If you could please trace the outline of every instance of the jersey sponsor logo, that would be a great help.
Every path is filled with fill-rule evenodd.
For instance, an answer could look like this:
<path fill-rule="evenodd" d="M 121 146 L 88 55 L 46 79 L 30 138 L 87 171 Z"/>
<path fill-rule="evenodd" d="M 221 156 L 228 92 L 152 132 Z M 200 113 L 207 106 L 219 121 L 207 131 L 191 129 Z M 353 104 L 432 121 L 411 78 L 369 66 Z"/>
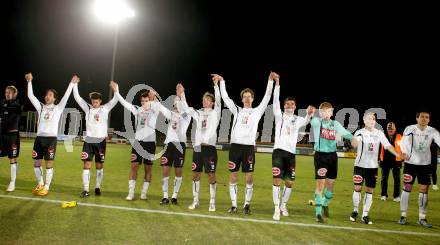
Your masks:
<path fill-rule="evenodd" d="M 193 162 L 191 166 L 192 170 L 194 171 L 197 167 L 196 163 Z"/>
<path fill-rule="evenodd" d="M 403 179 L 403 181 L 407 183 L 412 182 L 413 178 L 413 176 L 409 174 L 404 174 Z"/>
<path fill-rule="evenodd" d="M 272 170 L 273 176 L 279 176 L 281 172 L 281 170 L 277 167 L 273 167 Z"/>
<path fill-rule="evenodd" d="M 81 155 L 81 159 L 84 160 L 88 159 L 88 153 L 86 152 L 82 152 Z"/>
<path fill-rule="evenodd" d="M 355 184 L 359 184 L 363 182 L 363 177 L 359 175 L 354 175 L 353 177 L 353 181 Z"/>
<path fill-rule="evenodd" d="M 32 158 L 36 158 L 38 155 L 39 154 L 35 151 L 32 151 Z"/>
<path fill-rule="evenodd" d="M 171 123 L 173 131 L 174 130 L 178 129 L 177 128 L 177 121 L 172 121 Z"/>
<path fill-rule="evenodd" d="M 321 168 L 317 170 L 317 171 L 318 176 L 322 176 L 320 177 L 326 176 L 327 170 L 326 168 Z"/>
<path fill-rule="evenodd" d="M 96 113 L 94 116 L 94 118 L 96 122 L 100 122 L 100 117 L 99 113 Z"/>
<path fill-rule="evenodd" d="M 137 159 L 137 155 L 135 154 L 131 154 L 131 161 L 135 161 Z"/>
<path fill-rule="evenodd" d="M 230 161 L 228 161 L 228 169 L 230 169 L 231 170 L 236 168 L 236 164 L 234 162 Z"/>
<path fill-rule="evenodd" d="M 169 163 L 168 162 L 168 161 L 167 157 L 161 157 L 161 160 L 160 161 L 162 165 Z"/>
<path fill-rule="evenodd" d="M 204 119 L 202 122 L 202 128 L 206 129 L 208 124 L 207 121 L 207 119 Z"/>
<path fill-rule="evenodd" d="M 336 130 L 332 129 L 329 129 L 321 127 L 321 132 L 320 137 L 328 140 L 336 140 Z"/>

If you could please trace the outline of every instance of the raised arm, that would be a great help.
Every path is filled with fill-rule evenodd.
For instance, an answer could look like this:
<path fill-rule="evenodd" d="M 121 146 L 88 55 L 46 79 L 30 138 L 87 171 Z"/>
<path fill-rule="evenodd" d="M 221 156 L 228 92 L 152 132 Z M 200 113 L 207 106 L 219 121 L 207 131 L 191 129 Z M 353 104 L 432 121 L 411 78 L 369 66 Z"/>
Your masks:
<path fill-rule="evenodd" d="M 64 95 L 60 101 L 57 106 L 64 109 L 70 96 L 70 95 L 72 92 L 74 84 L 78 82 L 79 81 L 79 77 L 75 75 L 74 75 L 71 80 L 67 89 Z"/>
<path fill-rule="evenodd" d="M 112 98 L 116 98 L 123 106 L 125 108 L 131 112 L 132 114 L 136 116 L 137 115 L 137 111 L 136 107 L 127 101 L 120 95 L 118 85 L 116 82 L 112 81 L 110 85 L 114 93 L 114 97 Z"/>
<path fill-rule="evenodd" d="M 262 114 L 264 113 L 267 106 L 270 100 L 271 95 L 272 93 L 273 85 L 274 81 L 272 80 L 276 77 L 279 78 L 279 75 L 273 72 L 271 72 L 271 74 L 269 76 L 268 83 L 267 85 L 265 94 L 262 100 L 256 109 Z"/>
<path fill-rule="evenodd" d="M 219 120 L 220 120 L 222 106 L 221 108 L 221 97 L 220 90 L 218 86 L 218 81 L 217 81 L 215 82 L 214 83 L 214 92 L 215 100 L 214 109 L 217 115 Z"/>
<path fill-rule="evenodd" d="M 79 79 L 78 82 L 75 83 L 73 88 L 73 92 L 74 98 L 75 100 L 84 112 L 88 112 L 89 108 L 90 108 L 86 101 L 80 96 L 78 89 L 78 85 Z"/>
<path fill-rule="evenodd" d="M 104 109 L 105 108 L 109 111 L 113 109 L 113 107 L 117 104 L 118 100 L 118 98 L 114 95 L 113 94 L 113 98 L 108 102 L 104 105 Z M 112 83 L 113 82 L 115 81 L 111 81 L 110 83 L 110 87 Z"/>
<path fill-rule="evenodd" d="M 41 110 L 41 104 L 38 99 L 34 96 L 33 90 L 32 83 L 33 78 L 32 73 L 29 73 L 25 75 L 25 78 L 28 84 L 27 87 L 27 94 L 29 99 L 35 108 L 38 112 L 38 114 Z"/>
<path fill-rule="evenodd" d="M 277 81 L 275 86 L 273 94 L 273 112 L 276 117 L 282 115 L 282 111 L 280 105 L 279 96 L 280 92 L 280 88 L 279 81 Z"/>
<path fill-rule="evenodd" d="M 219 80 L 220 82 L 220 89 L 221 97 L 223 100 L 225 104 L 234 116 L 238 114 L 238 108 L 234 102 L 230 99 L 226 90 L 225 82 L 223 78 L 219 75 L 215 74 L 210 74 L 214 77 L 212 77 L 213 81 L 215 80 Z"/>
<path fill-rule="evenodd" d="M 305 116 L 301 122 L 300 127 L 306 126 L 309 122 L 310 124 L 311 119 L 316 111 L 316 108 L 310 105 L 309 105 L 307 109 L 307 115 Z"/>

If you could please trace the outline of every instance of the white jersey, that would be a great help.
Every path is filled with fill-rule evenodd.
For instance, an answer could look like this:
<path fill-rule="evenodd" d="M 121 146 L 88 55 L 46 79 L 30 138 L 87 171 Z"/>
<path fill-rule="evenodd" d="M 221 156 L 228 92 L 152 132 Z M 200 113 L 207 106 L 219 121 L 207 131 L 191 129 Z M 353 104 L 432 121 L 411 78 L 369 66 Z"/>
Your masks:
<path fill-rule="evenodd" d="M 60 101 L 57 105 L 53 104 L 49 105 L 42 104 L 33 94 L 32 81 L 28 82 L 28 86 L 27 93 L 28 97 L 38 113 L 38 118 L 37 136 L 53 137 L 57 137 L 58 133 L 59 123 L 61 116 L 66 105 L 69 97 L 72 91 L 73 83 L 70 83 L 64 95 Z"/>
<path fill-rule="evenodd" d="M 149 108 L 145 109 L 142 107 L 135 106 L 126 101 L 120 94 L 119 92 L 116 92 L 115 95 L 123 106 L 132 113 L 135 117 L 135 126 L 136 128 L 135 139 L 139 141 L 148 142 L 156 142 L 156 124 L 159 113 L 159 106 L 160 102 L 154 101 L 149 104 Z"/>
<path fill-rule="evenodd" d="M 112 100 L 105 104 L 97 108 L 93 108 L 93 106 L 89 104 L 83 99 L 80 96 L 78 90 L 78 84 L 75 84 L 73 90 L 74 97 L 76 101 L 85 113 L 86 127 L 86 136 L 88 137 L 104 139 L 108 136 L 108 115 L 112 108 L 116 105 L 118 101 L 116 96 L 113 96 Z"/>
<path fill-rule="evenodd" d="M 423 130 L 419 129 L 416 125 L 412 125 L 407 127 L 404 131 L 400 145 L 402 153 L 405 153 L 410 156 L 410 159 L 404 162 L 416 165 L 429 165 L 431 162 L 431 157 L 430 146 L 433 141 L 438 145 L 440 144 L 440 136 L 438 131 L 434 128 L 428 126 Z"/>
<path fill-rule="evenodd" d="M 192 117 L 196 123 L 196 130 L 195 135 L 194 146 L 199 146 L 203 144 L 215 146 L 217 141 L 217 130 L 218 126 L 221 116 L 221 99 L 220 92 L 218 86 L 214 86 L 215 96 L 215 100 L 214 109 L 210 109 L 206 110 L 202 109 L 196 111 L 192 108 L 188 108 L 188 112 Z M 186 101 L 182 95 L 183 100 L 181 101 L 184 103 L 186 108 Z"/>
<path fill-rule="evenodd" d="M 310 121 L 310 116 L 307 115 L 306 118 L 300 117 L 294 114 L 290 115 L 286 113 L 283 114 L 280 107 L 279 98 L 280 90 L 280 86 L 275 86 L 274 92 L 274 96 L 273 100 L 274 102 L 273 106 L 273 110 L 275 118 L 275 138 L 274 149 L 281 149 L 290 153 L 295 154 L 296 152 L 296 147 L 298 140 L 298 135 L 300 128 L 306 126 Z"/>
<path fill-rule="evenodd" d="M 391 145 L 383 132 L 375 128 L 371 132 L 365 128 L 361 129 L 356 131 L 354 136 L 358 141 L 359 143 L 357 147 L 357 156 L 354 165 L 359 167 L 366 168 L 378 168 L 378 164 L 379 158 L 378 160 L 380 149 L 380 144 L 382 144 L 385 149 L 391 146 Z"/>
<path fill-rule="evenodd" d="M 229 97 L 227 93 L 224 79 L 220 83 L 221 96 L 223 100 L 228 108 L 232 113 L 234 117 L 233 122 L 231 133 L 231 139 L 230 143 L 240 144 L 245 145 L 256 145 L 256 137 L 258 126 L 259 121 L 264 113 L 267 106 L 269 102 L 271 96 L 273 85 L 273 81 L 269 79 L 267 86 L 265 94 L 261 102 L 258 107 L 254 108 L 242 108 L 237 106 Z"/>
<path fill-rule="evenodd" d="M 164 142 L 166 144 L 172 142 L 181 142 L 186 144 L 187 139 L 186 134 L 188 128 L 191 121 L 191 117 L 184 109 L 182 113 L 174 112 L 176 111 L 171 111 L 164 106 L 160 103 L 157 104 L 159 110 L 168 120 L 168 126 L 167 131 L 166 138 Z M 184 104 L 186 103 L 178 102 Z"/>

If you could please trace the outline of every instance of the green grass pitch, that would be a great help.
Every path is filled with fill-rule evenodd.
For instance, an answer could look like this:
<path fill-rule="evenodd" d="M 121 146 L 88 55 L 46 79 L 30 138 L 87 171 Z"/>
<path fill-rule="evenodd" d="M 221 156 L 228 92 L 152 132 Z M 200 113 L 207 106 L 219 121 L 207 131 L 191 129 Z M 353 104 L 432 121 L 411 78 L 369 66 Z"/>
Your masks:
<path fill-rule="evenodd" d="M 187 150 L 183 175 L 183 182 L 179 197 L 179 206 L 160 206 L 161 192 L 161 167 L 157 160 L 153 167 L 153 177 L 148 194 L 148 200 L 139 200 L 143 171 L 143 167 L 139 170 L 135 201 L 127 201 L 129 163 L 131 146 L 108 144 L 102 189 L 103 195 L 97 198 L 93 193 L 86 199 L 78 198 L 82 188 L 82 162 L 80 161 L 81 143 L 75 144 L 73 153 L 66 152 L 62 144 L 58 145 L 54 171 L 54 177 L 49 195 L 38 199 L 71 201 L 130 208 L 167 211 L 171 213 L 152 213 L 81 205 L 68 209 L 62 209 L 58 203 L 9 198 L 13 196 L 33 198 L 31 190 L 36 184 L 31 156 L 32 142 L 24 141 L 21 146 L 16 191 L 11 193 L 4 192 L 10 179 L 8 159 L 4 158 L 0 159 L 0 244 L 173 244 L 336 244 L 440 244 L 440 192 L 430 191 L 429 200 L 428 219 L 435 227 L 431 229 L 425 229 L 415 223 L 418 216 L 417 191 L 412 191 L 408 217 L 410 224 L 402 227 L 396 223 L 400 215 L 399 204 L 389 200 L 385 202 L 379 200 L 379 182 L 375 194 L 370 216 L 375 224 L 351 223 L 348 218 L 352 210 L 352 181 L 353 159 L 339 159 L 339 171 L 333 199 L 330 204 L 330 216 L 322 227 L 316 227 L 313 208 L 306 202 L 312 198 L 315 189 L 313 158 L 306 156 L 297 156 L 296 179 L 288 206 L 290 213 L 290 217 L 282 217 L 283 224 L 245 221 L 246 218 L 271 221 L 273 213 L 271 164 L 271 154 L 258 153 L 256 157 L 256 168 L 254 178 L 254 192 L 251 204 L 252 215 L 246 217 L 240 212 L 233 215 L 226 213 L 230 205 L 228 184 L 227 151 L 219 151 L 219 160 L 217 174 L 217 182 L 216 213 L 208 212 L 209 188 L 206 175 L 202 175 L 200 199 L 200 208 L 196 210 L 188 210 L 187 206 L 192 202 L 191 177 L 192 150 Z M 242 220 L 222 219 L 179 215 L 175 213 L 198 214 L 237 218 Z M 239 208 L 244 201 L 244 177 L 240 173 L 239 190 Z M 369 231 L 364 229 L 388 230 L 407 232 L 415 232 L 415 234 L 404 234 Z M 91 188 L 93 190 L 96 170 L 92 169 Z M 172 192 L 173 175 L 170 177 L 170 192 Z M 389 191 L 393 189 L 391 178 Z M 326 226 L 343 228 L 332 229 Z M 350 228 L 359 228 L 363 230 L 354 230 Z"/>

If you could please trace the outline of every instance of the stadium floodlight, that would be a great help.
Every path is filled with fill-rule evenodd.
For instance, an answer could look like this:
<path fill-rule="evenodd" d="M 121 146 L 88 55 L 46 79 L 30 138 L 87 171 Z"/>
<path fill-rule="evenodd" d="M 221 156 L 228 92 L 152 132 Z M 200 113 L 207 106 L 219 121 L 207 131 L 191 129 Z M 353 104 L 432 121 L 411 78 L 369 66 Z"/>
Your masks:
<path fill-rule="evenodd" d="M 118 24 L 123 20 L 129 18 L 134 18 L 135 14 L 134 10 L 129 7 L 125 0 L 96 0 L 94 6 L 94 11 L 96 15 L 101 21 L 114 24 Z"/>
<path fill-rule="evenodd" d="M 135 15 L 135 11 L 129 7 L 125 0 L 96 0 L 93 7 L 95 14 L 99 20 L 104 22 L 109 23 L 114 25 L 114 39 L 113 50 L 112 65 L 110 79 L 114 80 L 115 67 L 117 47 L 119 27 L 119 24 L 124 20 L 129 18 L 133 18 Z M 109 88 L 109 101 L 112 96 L 112 90 L 113 89 Z M 110 126 L 110 112 L 108 118 L 108 123 Z"/>

